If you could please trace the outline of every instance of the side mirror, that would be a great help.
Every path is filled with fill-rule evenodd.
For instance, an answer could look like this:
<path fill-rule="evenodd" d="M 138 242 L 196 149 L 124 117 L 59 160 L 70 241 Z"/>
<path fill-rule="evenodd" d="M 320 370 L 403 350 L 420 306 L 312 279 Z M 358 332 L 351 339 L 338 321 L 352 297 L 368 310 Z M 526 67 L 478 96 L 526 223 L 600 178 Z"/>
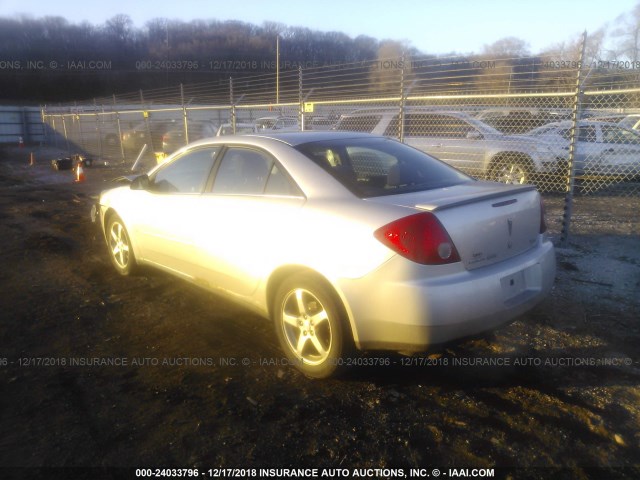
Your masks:
<path fill-rule="evenodd" d="M 131 182 L 130 187 L 131 190 L 148 190 L 150 186 L 150 182 L 149 178 L 147 174 L 143 174 L 137 177 Z"/>

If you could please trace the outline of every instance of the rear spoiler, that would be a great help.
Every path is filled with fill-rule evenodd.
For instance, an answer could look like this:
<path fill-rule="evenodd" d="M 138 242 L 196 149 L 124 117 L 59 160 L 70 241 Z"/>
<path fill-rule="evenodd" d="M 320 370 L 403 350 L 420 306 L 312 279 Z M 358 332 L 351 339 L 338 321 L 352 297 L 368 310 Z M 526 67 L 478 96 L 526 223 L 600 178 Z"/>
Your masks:
<path fill-rule="evenodd" d="M 452 208 L 467 204 L 474 203 L 481 200 L 488 200 L 494 198 L 499 198 L 519 193 L 536 190 L 536 187 L 532 185 L 512 185 L 511 188 L 505 188 L 506 184 L 499 184 L 495 182 L 480 182 L 486 185 L 496 185 L 494 190 L 481 195 L 474 193 L 451 198 L 448 202 L 436 205 L 430 204 L 419 204 L 415 206 L 421 210 L 432 211 L 440 211 L 445 209 Z M 496 207 L 501 205 L 495 204 Z"/>

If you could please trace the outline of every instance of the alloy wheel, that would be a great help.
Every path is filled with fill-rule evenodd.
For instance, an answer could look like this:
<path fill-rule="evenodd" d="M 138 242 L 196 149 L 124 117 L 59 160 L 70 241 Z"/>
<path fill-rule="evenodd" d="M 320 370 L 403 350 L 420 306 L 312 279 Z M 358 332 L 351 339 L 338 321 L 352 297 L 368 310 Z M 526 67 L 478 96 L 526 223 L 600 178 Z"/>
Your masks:
<path fill-rule="evenodd" d="M 330 354 L 333 340 L 331 324 L 329 320 L 329 314 L 321 302 L 311 291 L 301 288 L 296 288 L 286 295 L 282 304 L 281 326 L 288 348 L 304 363 L 310 365 L 319 365 L 326 361 Z"/>

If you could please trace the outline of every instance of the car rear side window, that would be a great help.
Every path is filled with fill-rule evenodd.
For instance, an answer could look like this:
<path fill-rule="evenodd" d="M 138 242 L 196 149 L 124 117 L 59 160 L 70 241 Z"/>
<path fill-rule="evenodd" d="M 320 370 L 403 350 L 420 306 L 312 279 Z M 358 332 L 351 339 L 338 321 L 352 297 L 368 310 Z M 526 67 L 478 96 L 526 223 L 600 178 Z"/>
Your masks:
<path fill-rule="evenodd" d="M 160 193 L 201 193 L 209 177 L 218 149 L 216 148 L 205 148 L 192 151 L 190 151 L 182 155 L 156 172 L 153 176 L 151 184 L 151 190 Z"/>
<path fill-rule="evenodd" d="M 336 140 L 324 142 L 312 142 L 295 147 L 356 195 L 362 198 L 426 190 L 469 182 L 474 180 L 450 166 L 420 151 L 394 140 L 381 138 L 356 138 L 352 139 Z"/>
<path fill-rule="evenodd" d="M 227 150 L 222 159 L 216 174 L 211 192 L 215 194 L 248 195 L 298 195 L 299 191 L 290 181 L 270 156 L 260 151 L 245 148 L 233 147 Z"/>
<path fill-rule="evenodd" d="M 634 145 L 640 145 L 640 136 L 630 131 L 622 129 L 616 126 L 602 126 L 603 142 L 606 143 L 629 144 Z"/>

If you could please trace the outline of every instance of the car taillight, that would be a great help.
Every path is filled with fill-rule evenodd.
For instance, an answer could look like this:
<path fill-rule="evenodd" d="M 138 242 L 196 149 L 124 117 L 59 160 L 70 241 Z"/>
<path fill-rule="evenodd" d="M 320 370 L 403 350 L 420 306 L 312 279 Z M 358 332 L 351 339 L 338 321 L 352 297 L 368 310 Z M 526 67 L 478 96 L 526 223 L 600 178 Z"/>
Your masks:
<path fill-rule="evenodd" d="M 541 234 L 547 231 L 547 227 L 545 219 L 545 212 L 544 203 L 542 199 L 542 197 L 540 197 L 540 228 L 539 233 Z"/>
<path fill-rule="evenodd" d="M 381 242 L 389 248 L 408 259 L 421 264 L 430 265 L 438 265 L 459 262 L 460 258 L 458 252 L 449 235 L 437 218 L 431 212 L 424 212 L 405 217 L 392 222 L 376 230 L 373 235 Z"/>

